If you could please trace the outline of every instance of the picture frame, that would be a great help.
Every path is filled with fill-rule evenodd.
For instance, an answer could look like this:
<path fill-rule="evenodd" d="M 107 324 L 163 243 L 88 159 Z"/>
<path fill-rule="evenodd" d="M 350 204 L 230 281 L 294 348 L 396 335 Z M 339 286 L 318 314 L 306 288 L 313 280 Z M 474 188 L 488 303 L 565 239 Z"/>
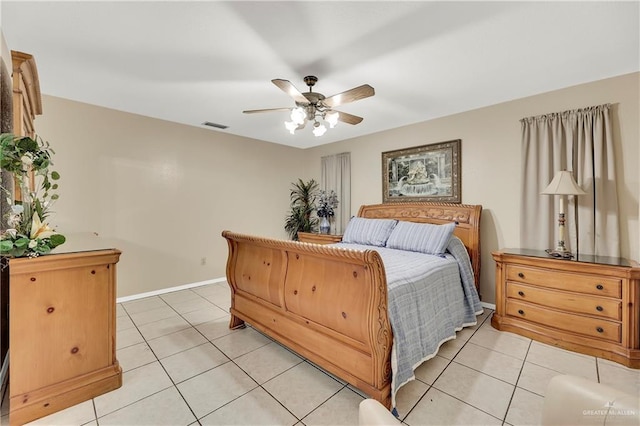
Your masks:
<path fill-rule="evenodd" d="M 461 203 L 461 139 L 390 151 L 382 152 L 383 203 L 423 201 Z"/>

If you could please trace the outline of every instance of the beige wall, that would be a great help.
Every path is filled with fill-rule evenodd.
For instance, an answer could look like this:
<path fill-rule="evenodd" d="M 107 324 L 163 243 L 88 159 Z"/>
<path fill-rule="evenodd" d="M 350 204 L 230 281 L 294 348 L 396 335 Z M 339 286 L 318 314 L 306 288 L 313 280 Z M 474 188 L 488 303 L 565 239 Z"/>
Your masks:
<path fill-rule="evenodd" d="M 61 173 L 61 198 L 54 208 L 59 232 L 97 232 L 123 250 L 119 271 L 119 297 L 212 279 L 224 277 L 227 248 L 219 233 L 224 229 L 284 238 L 283 222 L 289 203 L 288 195 L 291 182 L 298 178 L 320 178 L 320 156 L 347 151 L 351 152 L 352 170 L 352 214 L 362 204 L 381 203 L 381 152 L 390 150 L 462 138 L 462 202 L 483 205 L 481 293 L 484 301 L 494 303 L 494 264 L 490 254 L 495 249 L 519 246 L 520 118 L 609 102 L 615 105 L 615 136 L 622 229 L 622 255 L 640 259 L 640 232 L 638 223 L 640 190 L 638 168 L 640 73 L 628 75 L 556 91 L 307 150 L 302 150 L 228 135 L 223 132 L 191 127 L 46 96 L 43 100 L 44 115 L 36 120 L 38 134 L 50 142 L 56 151 L 55 166 Z M 199 265 L 202 257 L 207 257 L 207 266 Z"/>
<path fill-rule="evenodd" d="M 371 135 L 319 147 L 308 150 L 308 166 L 316 176 L 320 174 L 320 156 L 342 152 L 351 152 L 352 170 L 352 215 L 361 204 L 378 203 L 382 201 L 381 152 L 462 138 L 462 203 L 482 204 L 481 237 L 482 262 L 481 293 L 483 301 L 495 303 L 494 283 L 495 267 L 490 252 L 503 248 L 519 246 L 520 147 L 521 137 L 519 120 L 524 117 L 607 103 L 614 103 L 614 132 L 616 160 L 619 166 L 617 173 L 623 256 L 639 260 L 640 232 L 638 222 L 640 191 L 638 165 L 639 152 L 640 72 L 499 104 Z"/>
<path fill-rule="evenodd" d="M 225 273 L 227 246 L 220 234 L 223 229 L 286 238 L 283 225 L 289 202 L 289 189 L 292 176 L 306 178 L 302 160 L 304 151 L 279 145 L 228 135 L 223 132 L 182 125 L 52 97 L 43 96 L 43 115 L 36 119 L 37 133 L 50 143 L 55 151 L 54 168 L 61 173 L 60 198 L 53 208 L 56 213 L 52 222 L 62 234 L 95 232 L 123 251 L 118 268 L 118 297 L 224 277 Z M 206 258 L 206 265 L 201 265 L 201 258 Z"/>

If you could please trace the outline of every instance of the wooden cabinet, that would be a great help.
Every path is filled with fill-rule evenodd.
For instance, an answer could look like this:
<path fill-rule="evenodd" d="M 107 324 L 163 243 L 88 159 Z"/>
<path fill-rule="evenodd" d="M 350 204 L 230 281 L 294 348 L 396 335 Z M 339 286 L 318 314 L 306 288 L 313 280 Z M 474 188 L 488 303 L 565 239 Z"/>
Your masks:
<path fill-rule="evenodd" d="M 28 136 L 33 138 L 35 134 L 34 122 L 36 115 L 42 115 L 42 107 L 38 73 L 34 57 L 29 54 L 17 51 L 11 51 L 13 67 L 12 79 L 13 93 L 13 134 L 20 136 Z"/>
<path fill-rule="evenodd" d="M 120 387 L 122 383 L 122 372 L 115 355 L 115 325 L 116 267 L 120 254 L 117 249 L 90 251 L 48 255 L 35 258 L 18 258 L 9 260 L 10 304 L 10 424 L 18 425 L 52 413 Z"/>
<path fill-rule="evenodd" d="M 342 240 L 342 235 L 328 234 L 312 233 L 302 232 L 298 232 L 299 241 L 304 242 L 320 244 L 331 244 L 339 242 Z"/>
<path fill-rule="evenodd" d="M 13 71 L 12 69 L 13 109 L 13 129 L 12 133 L 17 136 L 27 136 L 34 139 L 36 135 L 34 124 L 35 117 L 42 114 L 42 105 L 38 74 L 34 56 L 30 54 L 11 50 Z M 13 195 L 16 200 L 21 200 L 22 195 L 16 181 Z M 29 186 L 31 190 L 35 190 L 35 177 L 33 172 L 29 172 L 30 180 Z"/>
<path fill-rule="evenodd" d="M 637 263 L 618 258 L 611 258 L 581 255 L 578 260 L 552 259 L 543 251 L 518 249 L 494 252 L 493 257 L 496 262 L 496 310 L 492 319 L 493 328 L 523 335 L 542 342 L 578 352 L 612 360 L 633 368 L 640 368 L 640 268 Z"/>

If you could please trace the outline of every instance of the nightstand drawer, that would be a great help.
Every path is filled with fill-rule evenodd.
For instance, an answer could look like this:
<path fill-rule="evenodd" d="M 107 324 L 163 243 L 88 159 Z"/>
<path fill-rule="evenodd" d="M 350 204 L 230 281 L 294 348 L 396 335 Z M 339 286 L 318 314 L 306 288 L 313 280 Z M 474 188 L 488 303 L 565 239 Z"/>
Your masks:
<path fill-rule="evenodd" d="M 619 279 L 602 276 L 560 272 L 514 265 L 506 265 L 506 280 L 524 283 L 544 287 L 608 297 L 621 298 L 622 281 Z"/>
<path fill-rule="evenodd" d="M 549 327 L 575 333 L 610 341 L 618 343 L 621 342 L 621 324 L 603 319 L 599 319 L 565 313 L 511 299 L 508 299 L 506 303 L 506 313 L 507 315 Z"/>
<path fill-rule="evenodd" d="M 621 310 L 622 306 L 621 300 L 577 294 L 573 293 L 544 289 L 511 282 L 507 282 L 507 287 L 506 291 L 507 297 L 561 310 L 606 318 L 619 321 L 623 318 Z"/>

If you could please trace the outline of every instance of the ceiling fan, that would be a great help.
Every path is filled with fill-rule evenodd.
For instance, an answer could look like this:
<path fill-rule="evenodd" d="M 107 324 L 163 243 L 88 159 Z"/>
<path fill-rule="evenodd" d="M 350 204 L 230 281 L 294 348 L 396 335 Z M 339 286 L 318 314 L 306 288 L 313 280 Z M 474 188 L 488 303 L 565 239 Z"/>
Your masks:
<path fill-rule="evenodd" d="M 289 80 L 275 79 L 270 81 L 294 99 L 296 107 L 249 110 L 242 111 L 247 114 L 280 111 L 291 111 L 291 121 L 285 122 L 285 126 L 293 135 L 296 130 L 304 128 L 307 121 L 312 121 L 314 127 L 313 134 L 319 137 L 326 132 L 326 127 L 317 120 L 320 119 L 325 120 L 332 129 L 339 121 L 354 125 L 360 123 L 364 118 L 336 110 L 332 108 L 372 96 L 375 94 L 374 88 L 367 84 L 362 85 L 329 97 L 317 92 L 313 92 L 313 87 L 318 80 L 317 76 L 306 76 L 303 80 L 308 87 L 308 92 L 301 93 Z"/>

